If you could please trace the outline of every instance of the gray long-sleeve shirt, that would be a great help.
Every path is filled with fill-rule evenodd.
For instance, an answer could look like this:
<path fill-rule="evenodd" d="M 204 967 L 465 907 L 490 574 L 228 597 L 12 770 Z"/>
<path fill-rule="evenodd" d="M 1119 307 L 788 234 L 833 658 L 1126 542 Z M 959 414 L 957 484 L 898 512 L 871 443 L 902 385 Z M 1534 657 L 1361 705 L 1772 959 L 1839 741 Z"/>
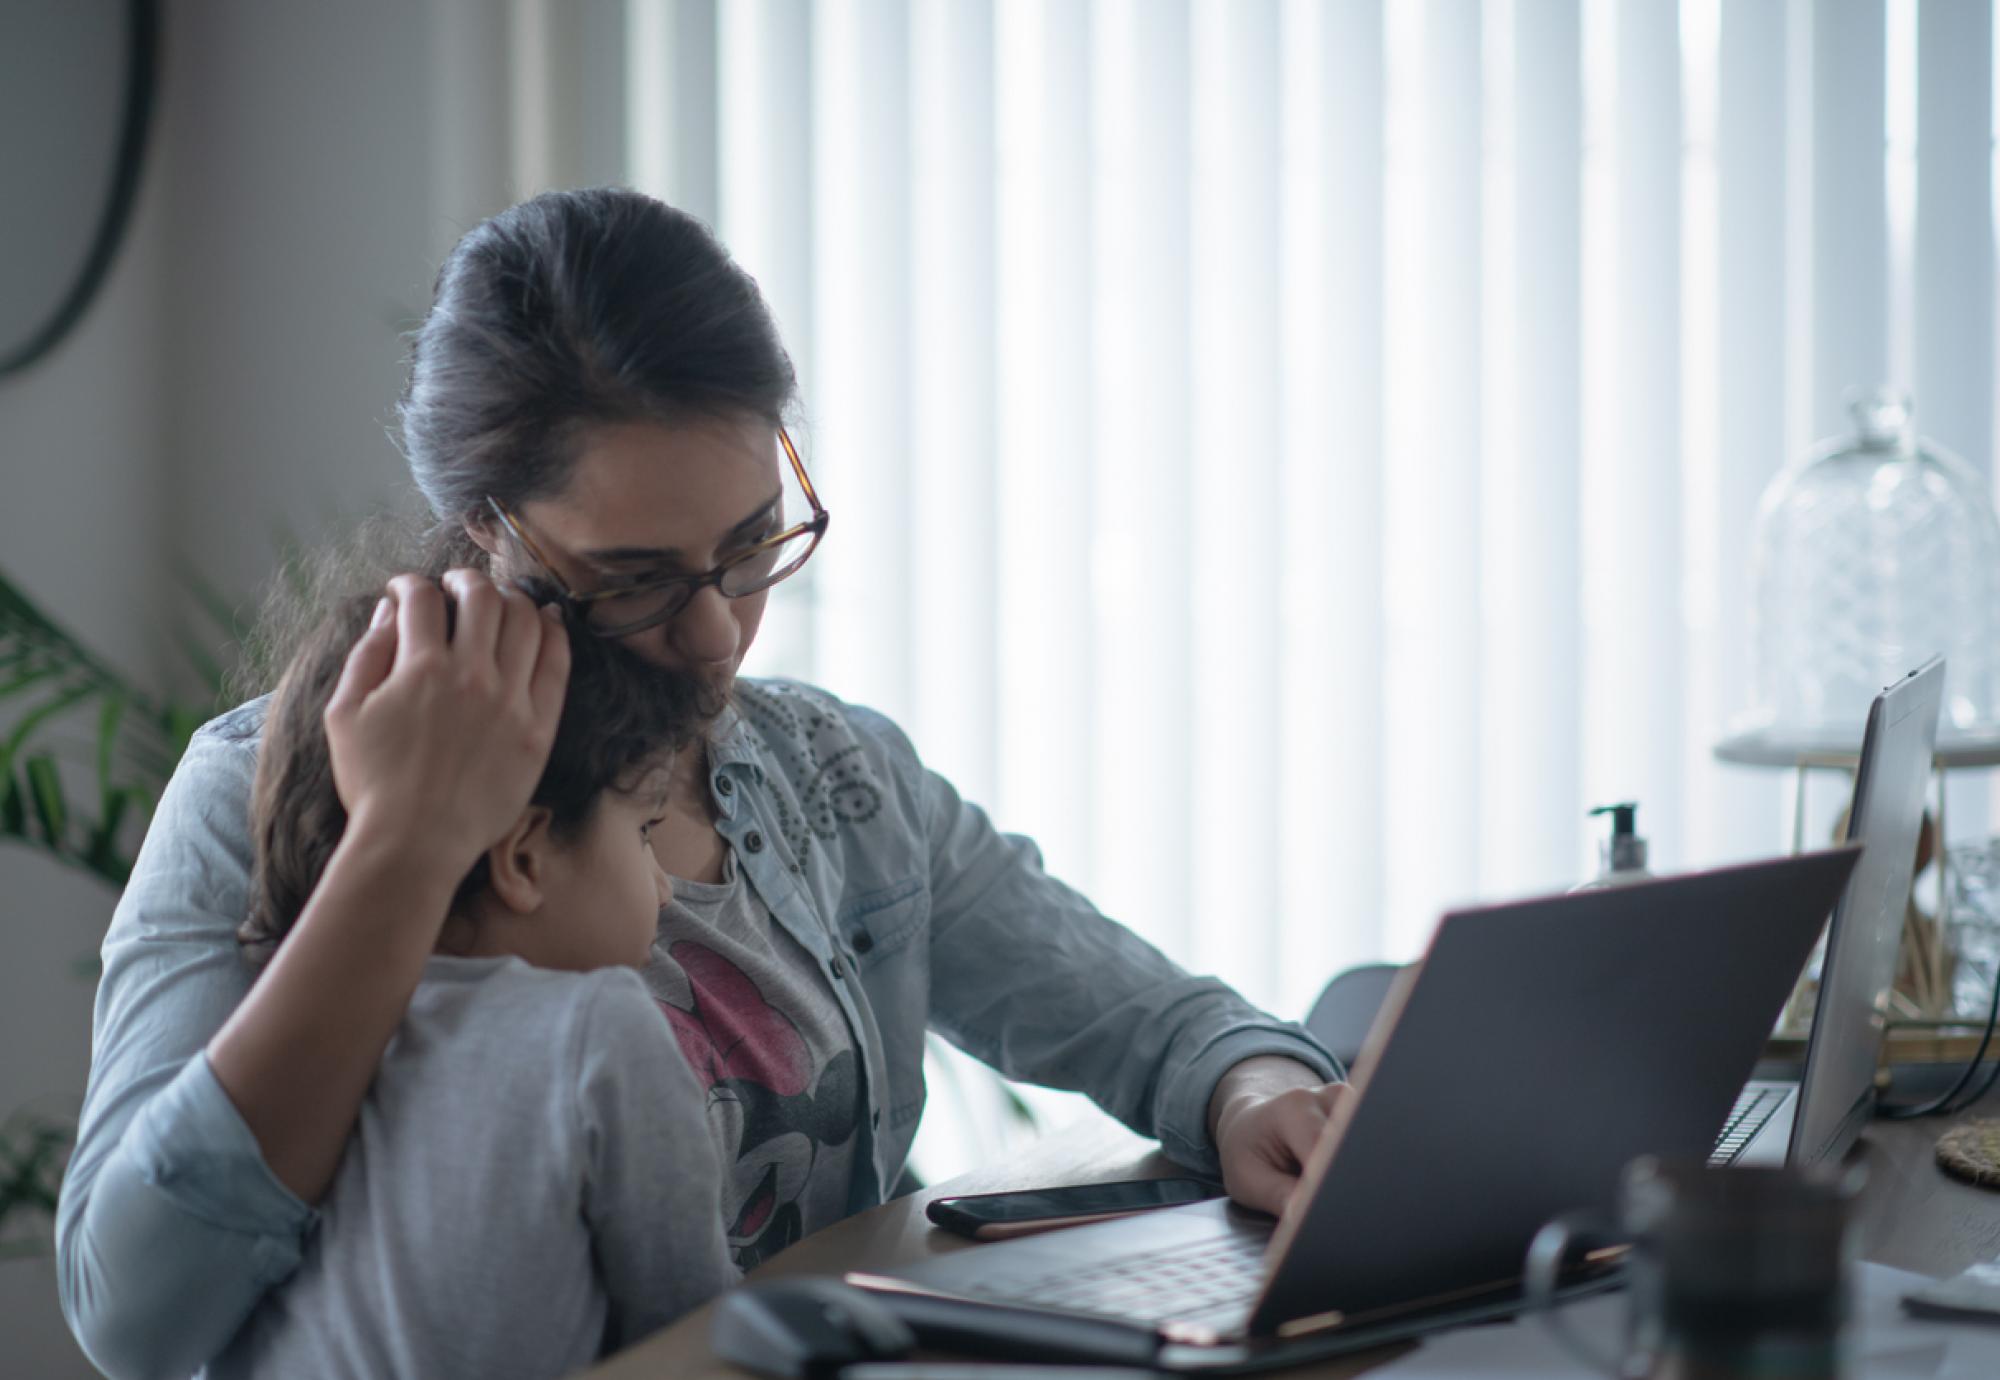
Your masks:
<path fill-rule="evenodd" d="M 613 968 L 585 974 L 537 970 L 515 958 L 432 958 L 377 1073 L 299 1269 L 269 1294 L 205 1374 L 213 1380 L 305 1375 L 356 1380 L 466 1376 L 547 1380 L 661 1327 L 736 1280 L 718 1211 L 719 1167 L 702 1117 L 704 1099 L 661 1011 L 635 971 Z"/>
<path fill-rule="evenodd" d="M 923 1045 L 927 1025 L 1010 1076 L 1083 1092 L 1187 1166 L 1215 1171 L 1205 1112 L 1216 1082 L 1231 1065 L 1256 1054 L 1285 1054 L 1334 1078 L 1334 1062 L 1297 1027 L 1261 1014 L 1216 980 L 1191 976 L 1042 870 L 1032 842 L 1002 833 L 919 760 L 906 738 L 886 719 L 795 683 L 740 681 L 735 706 L 712 731 L 710 789 L 719 827 L 775 921 L 826 970 L 861 1063 L 864 1110 L 857 1127 L 849 1210 L 877 1204 L 905 1161 L 924 1104 Z M 259 701 L 223 716 L 198 733 L 162 799 L 104 944 L 90 1083 L 58 1214 L 59 1285 L 66 1314 L 87 1354 L 112 1377 L 185 1376 L 217 1355 L 270 1287 L 297 1270 L 317 1214 L 276 1180 L 200 1052 L 249 988 L 233 935 L 246 907 L 250 855 L 248 807 L 263 706 Z"/>

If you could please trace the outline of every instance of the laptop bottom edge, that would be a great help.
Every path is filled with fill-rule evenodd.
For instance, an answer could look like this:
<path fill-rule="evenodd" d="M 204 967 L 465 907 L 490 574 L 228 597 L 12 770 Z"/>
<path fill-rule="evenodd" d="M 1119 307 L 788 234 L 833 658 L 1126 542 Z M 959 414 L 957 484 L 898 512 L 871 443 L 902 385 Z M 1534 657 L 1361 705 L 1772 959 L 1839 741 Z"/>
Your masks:
<path fill-rule="evenodd" d="M 1161 1371 L 1180 1374 L 1247 1375 L 1288 1368 L 1417 1339 L 1437 1331 L 1512 1318 L 1521 1312 L 1525 1302 L 1515 1282 L 1486 1291 L 1482 1296 L 1432 1308 L 1411 1309 L 1389 1316 L 1298 1336 L 1235 1340 L 1200 1346 L 1171 1343 L 1163 1346 L 1153 1365 Z M 1624 1283 L 1623 1270 L 1610 1270 L 1560 1287 L 1557 1299 L 1566 1303 L 1619 1289 Z"/>

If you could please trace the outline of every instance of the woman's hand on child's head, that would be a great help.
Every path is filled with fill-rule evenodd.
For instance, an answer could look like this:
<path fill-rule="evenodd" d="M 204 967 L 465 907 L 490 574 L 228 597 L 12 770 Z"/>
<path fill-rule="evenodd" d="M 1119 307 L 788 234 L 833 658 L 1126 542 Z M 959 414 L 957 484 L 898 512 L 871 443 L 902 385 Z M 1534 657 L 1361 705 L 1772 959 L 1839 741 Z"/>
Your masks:
<path fill-rule="evenodd" d="M 444 587 L 416 575 L 394 578 L 370 628 L 351 650 L 324 716 L 336 788 L 351 825 L 422 850 L 424 858 L 461 876 L 520 817 L 547 763 L 567 685 L 570 663 L 568 634 L 552 605 L 539 610 L 521 591 L 499 587 L 483 573 L 455 568 L 444 576 Z M 446 589 L 455 605 L 455 625 L 448 635 Z"/>

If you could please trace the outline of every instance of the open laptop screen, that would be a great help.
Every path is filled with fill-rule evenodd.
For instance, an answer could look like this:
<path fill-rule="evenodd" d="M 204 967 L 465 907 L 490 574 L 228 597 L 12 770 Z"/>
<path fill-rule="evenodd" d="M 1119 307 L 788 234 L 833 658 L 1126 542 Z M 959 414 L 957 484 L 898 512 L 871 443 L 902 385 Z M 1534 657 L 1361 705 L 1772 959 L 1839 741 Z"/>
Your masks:
<path fill-rule="evenodd" d="M 1934 659 L 1879 695 L 1871 708 L 1849 819 L 1848 842 L 1860 842 L 1865 850 L 1833 916 L 1791 1146 L 1790 1163 L 1799 1167 L 1843 1155 L 1872 1111 L 1875 1075 L 1884 1036 L 1889 994 L 1894 980 L 1935 746 L 1944 677 L 1943 660 Z"/>

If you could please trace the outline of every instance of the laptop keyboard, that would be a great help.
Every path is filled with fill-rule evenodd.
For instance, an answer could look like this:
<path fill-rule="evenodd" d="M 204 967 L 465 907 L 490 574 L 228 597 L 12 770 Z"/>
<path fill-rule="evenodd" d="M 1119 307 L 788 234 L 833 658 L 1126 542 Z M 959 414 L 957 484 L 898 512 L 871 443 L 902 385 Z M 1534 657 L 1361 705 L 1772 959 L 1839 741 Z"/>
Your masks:
<path fill-rule="evenodd" d="M 1734 1162 L 1752 1140 L 1770 1120 L 1789 1092 L 1788 1088 L 1746 1087 L 1740 1094 L 1716 1142 L 1709 1158 L 1710 1165 L 1726 1165 Z"/>
<path fill-rule="evenodd" d="M 1234 1236 L 1197 1242 L 1168 1251 L 1146 1251 L 1096 1261 L 1072 1270 L 1025 1279 L 955 1283 L 954 1289 L 969 1296 L 1148 1323 L 1166 1320 L 1203 1322 L 1245 1311 L 1262 1285 L 1266 1241 Z M 1731 1163 L 1779 1109 L 1787 1094 L 1787 1088 L 1750 1087 L 1741 1092 L 1711 1152 L 1710 1164 Z"/>
<path fill-rule="evenodd" d="M 1168 1251 L 1151 1251 L 1101 1260 L 1073 1270 L 1021 1280 L 959 1285 L 954 1287 L 970 1296 L 1150 1323 L 1166 1320 L 1206 1322 L 1219 1315 L 1244 1312 L 1262 1284 L 1266 1241 L 1237 1236 L 1197 1242 Z"/>

